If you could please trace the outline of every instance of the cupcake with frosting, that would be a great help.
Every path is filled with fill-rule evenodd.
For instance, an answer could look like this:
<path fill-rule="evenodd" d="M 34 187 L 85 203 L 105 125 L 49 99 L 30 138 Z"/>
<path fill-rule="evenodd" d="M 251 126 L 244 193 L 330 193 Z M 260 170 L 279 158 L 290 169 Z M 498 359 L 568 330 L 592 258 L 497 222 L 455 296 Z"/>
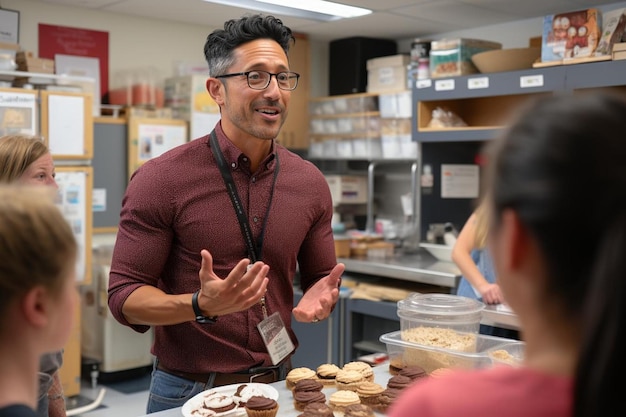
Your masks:
<path fill-rule="evenodd" d="M 344 413 L 344 417 L 375 417 L 373 409 L 367 405 L 361 404 L 353 404 L 346 407 Z"/>
<path fill-rule="evenodd" d="M 390 388 L 386 388 L 380 395 L 376 397 L 376 402 L 370 405 L 374 410 L 380 413 L 386 414 L 389 408 L 400 394 L 401 390 Z"/>
<path fill-rule="evenodd" d="M 315 403 L 310 403 L 305 406 L 303 412 L 297 417 L 335 417 L 333 411 L 330 406 L 323 402 L 317 402 Z"/>
<path fill-rule="evenodd" d="M 285 383 L 286 381 L 286 386 L 289 390 L 293 390 L 297 381 L 304 379 L 316 379 L 316 372 L 310 368 L 304 367 L 300 367 L 294 368 L 286 375 Z"/>
<path fill-rule="evenodd" d="M 274 417 L 278 414 L 279 405 L 276 400 L 262 396 L 252 396 L 246 401 L 245 408 L 248 417 Z"/>
<path fill-rule="evenodd" d="M 403 389 L 413 382 L 409 377 L 398 374 L 398 375 L 393 376 L 388 380 L 387 385 L 388 388 L 397 389 Z"/>
<path fill-rule="evenodd" d="M 378 383 L 372 382 L 362 382 L 359 386 L 356 392 L 360 399 L 361 403 L 366 405 L 373 404 L 377 402 L 377 397 L 386 389 Z"/>
<path fill-rule="evenodd" d="M 360 400 L 356 392 L 348 390 L 338 390 L 330 395 L 328 402 L 330 407 L 332 408 L 334 412 L 341 413 L 345 412 L 345 408 L 353 404 L 359 404 Z"/>
<path fill-rule="evenodd" d="M 428 375 L 425 370 L 421 367 L 416 365 L 412 365 L 402 368 L 398 373 L 398 375 L 406 376 L 413 380 L 428 376 Z"/>
<path fill-rule="evenodd" d="M 337 373 L 340 369 L 337 365 L 333 364 L 321 364 L 316 370 L 316 375 L 320 382 L 327 386 L 331 386 L 335 384 L 335 380 Z"/>
<path fill-rule="evenodd" d="M 342 369 L 337 373 L 336 380 L 336 386 L 338 390 L 347 390 L 356 391 L 361 383 L 366 381 L 363 376 L 358 370 L 346 370 Z"/>
<path fill-rule="evenodd" d="M 364 380 L 372 382 L 374 381 L 374 375 L 372 367 L 368 363 L 361 361 L 354 361 L 345 364 L 342 368 L 342 370 L 354 370 L 360 372 L 363 376 Z"/>
<path fill-rule="evenodd" d="M 326 397 L 324 393 L 320 391 L 300 391 L 298 392 L 294 391 L 293 396 L 293 400 L 294 408 L 298 411 L 303 411 L 306 406 L 311 403 L 315 403 L 326 402 Z"/>

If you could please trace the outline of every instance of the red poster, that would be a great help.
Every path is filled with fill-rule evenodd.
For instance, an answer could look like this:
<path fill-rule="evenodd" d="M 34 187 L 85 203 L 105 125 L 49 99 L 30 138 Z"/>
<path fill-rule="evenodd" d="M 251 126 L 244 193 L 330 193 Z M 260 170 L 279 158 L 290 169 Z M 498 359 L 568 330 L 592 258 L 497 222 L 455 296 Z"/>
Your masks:
<path fill-rule="evenodd" d="M 100 86 L 101 97 L 105 97 L 108 92 L 108 66 L 109 44 L 109 36 L 108 32 L 43 24 L 39 24 L 38 32 L 39 51 L 38 53 L 40 58 L 54 59 L 56 54 L 60 54 L 95 58 L 99 58 Z"/>

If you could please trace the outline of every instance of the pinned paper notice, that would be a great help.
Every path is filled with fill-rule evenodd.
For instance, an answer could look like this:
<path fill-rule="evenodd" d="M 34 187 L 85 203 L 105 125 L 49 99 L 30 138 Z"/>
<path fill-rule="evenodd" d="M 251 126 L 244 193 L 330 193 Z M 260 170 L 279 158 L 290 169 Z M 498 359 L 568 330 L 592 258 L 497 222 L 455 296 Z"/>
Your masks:
<path fill-rule="evenodd" d="M 462 164 L 442 164 L 441 169 L 441 198 L 477 198 L 479 195 L 479 166 L 472 164 L 460 165 Z"/>

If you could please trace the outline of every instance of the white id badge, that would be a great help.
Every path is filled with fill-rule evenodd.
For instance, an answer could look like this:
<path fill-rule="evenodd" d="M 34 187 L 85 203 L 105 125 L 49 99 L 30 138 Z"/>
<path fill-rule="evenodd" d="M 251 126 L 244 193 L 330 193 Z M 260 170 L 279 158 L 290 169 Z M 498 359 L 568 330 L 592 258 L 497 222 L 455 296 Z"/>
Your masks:
<path fill-rule="evenodd" d="M 263 339 L 273 364 L 276 365 L 279 363 L 292 352 L 294 351 L 295 347 L 291 340 L 283 322 L 278 312 L 275 312 L 258 324 L 257 326 Z"/>

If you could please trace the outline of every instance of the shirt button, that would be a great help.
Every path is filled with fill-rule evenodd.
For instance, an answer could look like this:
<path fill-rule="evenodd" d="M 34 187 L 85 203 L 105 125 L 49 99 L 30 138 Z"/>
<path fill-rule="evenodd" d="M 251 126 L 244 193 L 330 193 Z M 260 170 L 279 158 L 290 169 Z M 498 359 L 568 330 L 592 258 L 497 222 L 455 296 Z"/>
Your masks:
<path fill-rule="evenodd" d="M 238 167 L 237 166 L 237 165 L 234 161 L 232 164 L 231 162 L 231 167 L 234 168 Z"/>
<path fill-rule="evenodd" d="M 252 182 L 255 183 L 256 181 L 256 177 L 252 177 Z"/>
<path fill-rule="evenodd" d="M 253 222 L 256 223 L 258 222 L 258 217 L 256 216 L 253 218 Z"/>
<path fill-rule="evenodd" d="M 248 160 L 248 158 L 247 157 L 243 157 L 243 161 L 247 162 Z"/>

